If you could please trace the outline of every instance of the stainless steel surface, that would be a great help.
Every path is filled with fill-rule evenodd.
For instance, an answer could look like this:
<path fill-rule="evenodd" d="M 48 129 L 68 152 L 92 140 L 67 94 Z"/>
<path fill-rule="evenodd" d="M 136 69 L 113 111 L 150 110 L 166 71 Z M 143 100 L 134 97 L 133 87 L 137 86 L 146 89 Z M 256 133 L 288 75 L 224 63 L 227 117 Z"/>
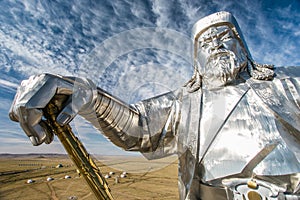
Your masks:
<path fill-rule="evenodd" d="M 273 65 L 259 64 L 253 61 L 237 22 L 231 14 L 226 12 L 219 12 L 198 21 L 193 28 L 194 50 L 194 75 L 186 85 L 177 90 L 130 105 L 126 104 L 99 88 L 95 88 L 91 81 L 80 79 L 77 89 L 70 91 L 70 84 L 75 84 L 74 79 L 46 75 L 29 80 L 20 87 L 12 107 L 10 115 L 13 120 L 19 121 L 27 135 L 37 139 L 32 142 L 36 145 L 42 143 L 47 137 L 42 128 L 36 128 L 40 123 L 42 114 L 41 110 L 49 101 L 56 91 L 69 94 L 75 106 L 64 109 L 64 114 L 59 115 L 58 119 L 61 124 L 66 124 L 78 113 L 88 120 L 115 144 L 127 150 L 139 151 L 149 159 L 161 158 L 173 154 L 177 154 L 179 158 L 179 190 L 181 199 L 300 199 L 300 109 L 300 87 L 299 69 L 296 74 L 286 75 L 283 71 L 294 71 L 283 68 L 274 69 Z M 53 92 L 45 92 L 44 87 Z M 278 70 L 277 77 L 273 75 Z"/>

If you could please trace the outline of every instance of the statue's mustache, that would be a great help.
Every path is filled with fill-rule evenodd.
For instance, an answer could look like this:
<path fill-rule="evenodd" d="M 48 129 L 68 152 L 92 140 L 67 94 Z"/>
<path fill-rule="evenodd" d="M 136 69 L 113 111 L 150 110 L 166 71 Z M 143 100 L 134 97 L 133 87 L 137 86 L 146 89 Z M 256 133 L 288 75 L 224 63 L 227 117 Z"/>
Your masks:
<path fill-rule="evenodd" d="M 219 49 L 214 52 L 208 57 L 206 65 L 207 64 L 211 62 L 216 62 L 220 60 L 221 58 L 221 60 L 230 59 L 234 59 L 235 61 L 236 57 L 236 56 L 234 52 L 226 49 Z"/>

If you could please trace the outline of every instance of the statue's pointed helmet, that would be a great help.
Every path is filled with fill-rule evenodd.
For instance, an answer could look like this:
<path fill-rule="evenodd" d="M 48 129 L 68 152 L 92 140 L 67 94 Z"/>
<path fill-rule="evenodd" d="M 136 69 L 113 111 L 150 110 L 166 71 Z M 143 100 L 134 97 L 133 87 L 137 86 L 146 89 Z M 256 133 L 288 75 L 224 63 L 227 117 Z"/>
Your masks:
<path fill-rule="evenodd" d="M 247 55 L 248 60 L 252 60 L 252 58 L 248 48 L 241 31 L 239 26 L 234 16 L 230 13 L 225 11 L 221 11 L 210 15 L 205 17 L 201 19 L 195 23 L 192 29 L 192 37 L 194 45 L 194 49 L 193 56 L 194 62 L 197 58 L 198 44 L 198 39 L 202 33 L 208 29 L 209 28 L 215 26 L 221 26 L 225 25 L 229 27 L 233 32 L 236 36 L 239 41 L 241 46 L 244 50 Z"/>
<path fill-rule="evenodd" d="M 205 67 L 203 66 L 199 66 L 201 62 L 198 62 L 198 58 L 199 44 L 198 40 L 202 33 L 203 33 L 211 27 L 222 26 L 228 26 L 232 31 L 236 38 L 239 42 L 241 47 L 246 55 L 248 63 L 247 68 L 249 75 L 255 79 L 262 80 L 272 80 L 274 76 L 274 65 L 264 64 L 258 64 L 253 60 L 244 38 L 239 26 L 234 16 L 230 13 L 225 11 L 221 11 L 210 15 L 203 18 L 196 22 L 192 29 L 192 37 L 194 45 L 193 52 L 194 69 L 194 73 L 192 79 L 185 85 L 192 85 L 190 91 L 194 91 L 200 88 L 202 79 L 201 75 L 199 72 L 198 67 Z"/>

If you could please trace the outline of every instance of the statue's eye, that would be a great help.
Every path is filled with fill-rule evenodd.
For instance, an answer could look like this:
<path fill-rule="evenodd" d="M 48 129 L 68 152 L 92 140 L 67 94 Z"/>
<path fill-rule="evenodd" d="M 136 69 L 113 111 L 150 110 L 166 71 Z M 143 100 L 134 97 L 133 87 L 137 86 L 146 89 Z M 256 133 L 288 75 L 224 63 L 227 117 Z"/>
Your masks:
<path fill-rule="evenodd" d="M 225 35 L 221 37 L 222 42 L 223 41 L 227 41 L 232 39 L 232 36 L 228 33 L 225 34 Z"/>
<path fill-rule="evenodd" d="M 210 37 L 204 37 L 200 39 L 199 42 L 199 47 L 203 48 L 207 48 L 210 44 L 212 42 L 212 38 Z"/>
<path fill-rule="evenodd" d="M 230 32 L 230 30 L 229 29 L 225 29 L 225 30 L 221 32 L 218 34 L 218 38 L 221 38 L 219 39 L 223 41 L 228 40 L 232 38 Z"/>
<path fill-rule="evenodd" d="M 202 48 L 207 48 L 209 45 L 207 41 L 200 41 L 199 43 L 199 47 Z"/>

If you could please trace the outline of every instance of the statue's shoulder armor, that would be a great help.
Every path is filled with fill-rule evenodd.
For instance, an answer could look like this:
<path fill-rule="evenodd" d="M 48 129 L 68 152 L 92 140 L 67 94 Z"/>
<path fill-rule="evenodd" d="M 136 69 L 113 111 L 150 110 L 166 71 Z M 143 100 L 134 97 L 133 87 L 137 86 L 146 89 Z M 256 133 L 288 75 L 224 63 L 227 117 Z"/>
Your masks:
<path fill-rule="evenodd" d="M 252 80 L 248 81 L 250 86 L 266 105 L 280 120 L 282 122 L 289 126 L 289 128 L 294 128 L 296 132 L 300 132 L 300 72 L 300 68 L 290 67 L 292 68 L 284 68 L 276 70 L 276 77 L 271 81 L 262 81 Z M 299 140 L 300 143 L 300 137 Z"/>

